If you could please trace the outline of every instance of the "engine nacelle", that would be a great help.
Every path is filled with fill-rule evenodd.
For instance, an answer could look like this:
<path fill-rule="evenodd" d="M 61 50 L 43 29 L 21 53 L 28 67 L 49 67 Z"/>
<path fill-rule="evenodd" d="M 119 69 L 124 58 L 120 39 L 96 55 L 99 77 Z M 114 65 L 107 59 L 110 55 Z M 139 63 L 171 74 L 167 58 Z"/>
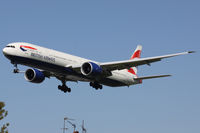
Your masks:
<path fill-rule="evenodd" d="M 43 72 L 40 71 L 36 69 L 27 69 L 25 73 L 25 79 L 30 82 L 36 83 L 40 83 L 44 81 L 45 77 L 43 73 Z"/>
<path fill-rule="evenodd" d="M 102 69 L 98 64 L 91 62 L 87 62 L 83 64 L 81 68 L 81 71 L 83 75 L 89 76 L 93 76 L 101 74 L 103 70 Z"/>

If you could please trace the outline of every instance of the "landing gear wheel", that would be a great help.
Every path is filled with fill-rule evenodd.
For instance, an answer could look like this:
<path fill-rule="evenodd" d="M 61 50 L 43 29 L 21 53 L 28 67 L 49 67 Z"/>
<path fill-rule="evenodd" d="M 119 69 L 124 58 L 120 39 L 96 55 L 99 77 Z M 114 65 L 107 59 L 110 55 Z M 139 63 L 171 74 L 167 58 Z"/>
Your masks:
<path fill-rule="evenodd" d="M 93 87 L 97 90 L 100 89 L 96 86 L 97 87 Z"/>
<path fill-rule="evenodd" d="M 101 84 L 100 87 L 101 90 L 103 88 Z"/>
<path fill-rule="evenodd" d="M 90 86 L 92 86 L 93 88 L 94 84 L 95 83 L 90 82 Z"/>
<path fill-rule="evenodd" d="M 96 82 L 90 82 L 90 86 L 96 89 L 96 90 L 104 88 L 103 87 L 103 86 Z"/>
<path fill-rule="evenodd" d="M 71 88 L 67 87 L 65 84 L 65 82 L 61 82 L 63 83 L 62 87 L 61 85 L 58 85 L 58 89 L 64 92 L 64 93 L 69 92 L 70 93 L 71 92 Z"/>
<path fill-rule="evenodd" d="M 15 68 L 13 71 L 13 73 L 19 73 L 19 70 L 16 63 L 13 63 L 14 64 L 14 68 Z M 12 63 L 12 61 L 10 62 Z"/>
<path fill-rule="evenodd" d="M 62 85 L 62 90 L 64 93 L 68 92 L 68 87 L 66 85 Z"/>
<path fill-rule="evenodd" d="M 71 88 L 68 88 L 67 91 L 68 92 L 70 93 L 71 92 Z"/>
<path fill-rule="evenodd" d="M 62 90 L 62 86 L 60 85 L 58 85 L 58 89 L 61 90 Z"/>
<path fill-rule="evenodd" d="M 65 89 L 62 91 L 65 93 L 67 93 L 67 90 Z"/>
<path fill-rule="evenodd" d="M 19 69 L 15 69 L 14 68 L 13 73 L 19 73 Z"/>

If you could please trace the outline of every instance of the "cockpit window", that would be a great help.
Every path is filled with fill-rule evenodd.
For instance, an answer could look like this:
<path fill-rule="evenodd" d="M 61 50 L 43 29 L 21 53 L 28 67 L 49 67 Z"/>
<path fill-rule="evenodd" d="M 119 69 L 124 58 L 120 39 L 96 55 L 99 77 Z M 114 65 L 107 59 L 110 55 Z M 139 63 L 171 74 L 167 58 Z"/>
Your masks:
<path fill-rule="evenodd" d="M 15 48 L 15 46 L 11 45 L 9 45 L 5 47 Z"/>

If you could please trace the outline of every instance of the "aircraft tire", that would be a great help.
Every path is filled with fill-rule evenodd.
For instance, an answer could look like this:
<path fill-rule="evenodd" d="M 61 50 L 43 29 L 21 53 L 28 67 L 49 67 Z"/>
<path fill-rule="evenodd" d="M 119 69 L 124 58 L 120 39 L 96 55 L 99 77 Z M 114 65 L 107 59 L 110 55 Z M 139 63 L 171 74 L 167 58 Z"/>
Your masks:
<path fill-rule="evenodd" d="M 102 89 L 103 88 L 101 84 L 99 88 Z"/>
<path fill-rule="evenodd" d="M 62 86 L 60 85 L 58 85 L 58 89 L 61 90 L 62 90 Z"/>
<path fill-rule="evenodd" d="M 67 92 L 71 93 L 69 92 L 71 92 L 71 88 L 67 88 Z"/>

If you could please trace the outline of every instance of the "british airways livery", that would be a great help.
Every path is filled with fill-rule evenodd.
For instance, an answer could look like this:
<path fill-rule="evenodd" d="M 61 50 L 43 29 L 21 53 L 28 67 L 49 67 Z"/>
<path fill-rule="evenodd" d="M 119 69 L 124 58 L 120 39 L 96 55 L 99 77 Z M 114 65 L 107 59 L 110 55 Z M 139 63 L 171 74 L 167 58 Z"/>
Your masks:
<path fill-rule="evenodd" d="M 149 65 L 154 62 L 161 61 L 162 59 L 191 53 L 195 51 L 191 51 L 161 56 L 152 57 L 144 58 L 140 58 L 142 47 L 141 45 L 138 45 L 136 49 L 130 59 L 130 60 L 117 61 L 113 62 L 98 62 L 86 59 L 68 54 L 50 49 L 49 49 L 28 43 L 22 42 L 14 42 L 16 43 L 11 43 L 6 46 L 3 50 L 3 54 L 10 60 L 12 64 L 14 64 L 15 69 L 13 71 L 15 74 L 20 72 L 17 66 L 18 64 L 25 65 L 31 67 L 24 72 L 25 78 L 28 81 L 34 83 L 39 83 L 43 82 L 45 78 L 55 77 L 61 81 L 63 84 L 58 86 L 58 89 L 64 92 L 71 92 L 70 88 L 66 86 L 66 82 L 69 81 L 76 82 L 80 81 L 89 82 L 91 87 L 98 89 L 102 89 L 102 85 L 111 86 L 111 87 L 128 86 L 136 84 L 141 84 L 143 79 L 147 79 L 167 77 L 171 75 L 161 75 L 141 77 L 137 77 L 137 67 L 141 65 L 145 65 L 145 64 Z"/>

